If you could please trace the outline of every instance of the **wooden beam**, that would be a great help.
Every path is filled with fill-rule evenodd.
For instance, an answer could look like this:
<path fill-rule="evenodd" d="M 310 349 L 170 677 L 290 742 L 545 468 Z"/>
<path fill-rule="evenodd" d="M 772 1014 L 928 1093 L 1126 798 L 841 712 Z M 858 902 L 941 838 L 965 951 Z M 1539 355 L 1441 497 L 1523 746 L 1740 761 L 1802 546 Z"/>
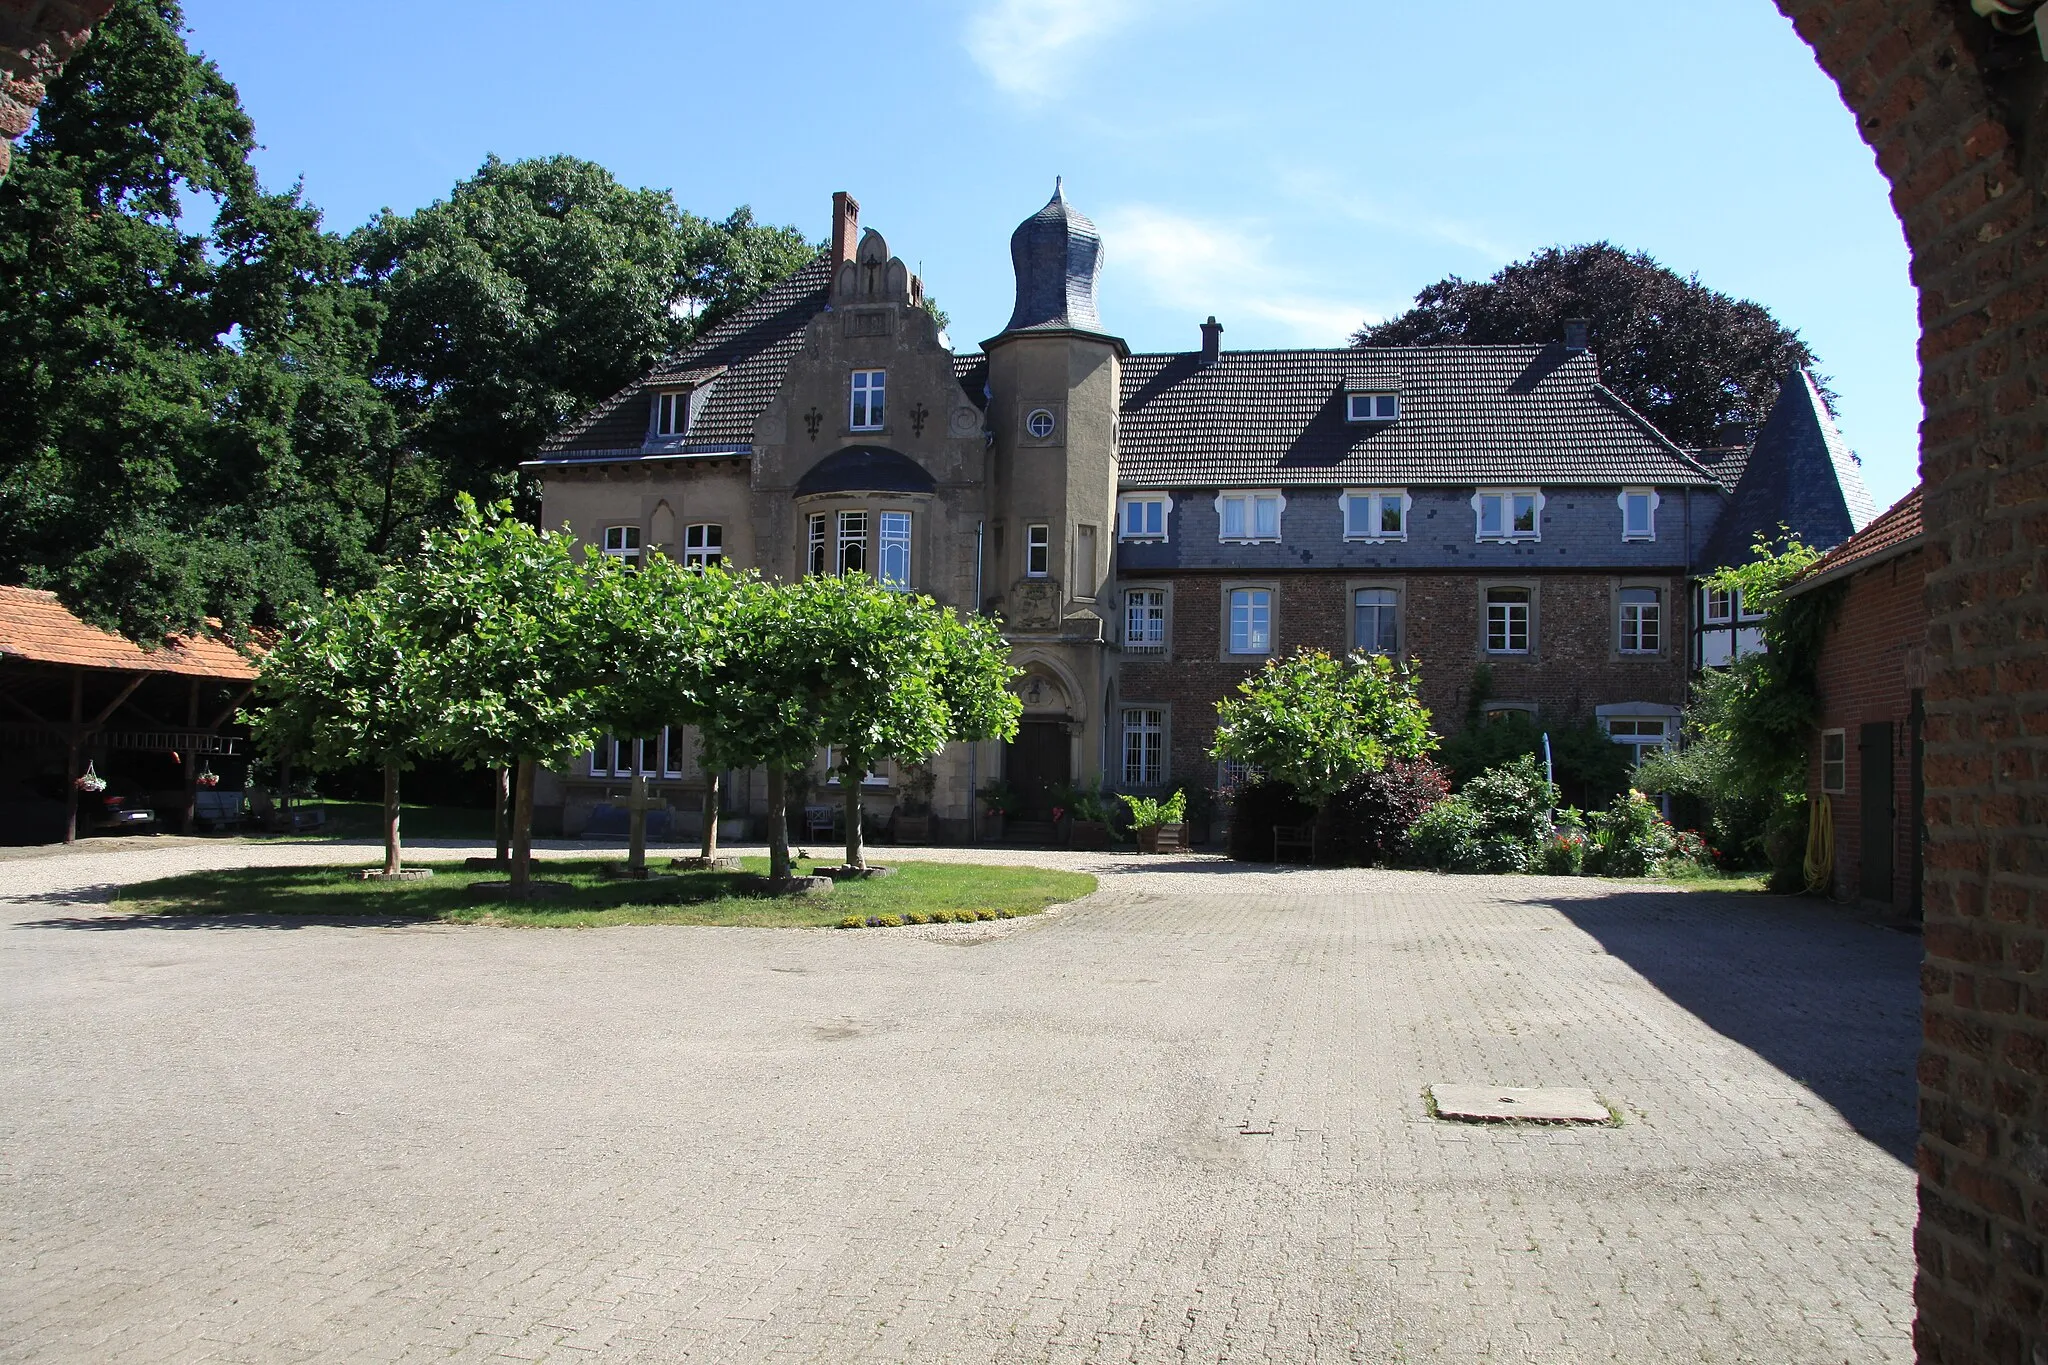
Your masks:
<path fill-rule="evenodd" d="M 252 693 L 255 687 L 253 682 L 242 688 L 214 718 L 206 728 L 209 732 L 217 732 L 238 709 L 241 705 Z"/>
<path fill-rule="evenodd" d="M 47 725 L 51 723 L 27 705 L 9 693 L 0 692 L 0 701 L 5 701 L 27 716 L 33 721 L 39 724 Z"/>
<path fill-rule="evenodd" d="M 144 673 L 134 676 L 123 690 L 116 695 L 95 717 L 87 728 L 98 729 L 112 714 L 151 675 Z"/>

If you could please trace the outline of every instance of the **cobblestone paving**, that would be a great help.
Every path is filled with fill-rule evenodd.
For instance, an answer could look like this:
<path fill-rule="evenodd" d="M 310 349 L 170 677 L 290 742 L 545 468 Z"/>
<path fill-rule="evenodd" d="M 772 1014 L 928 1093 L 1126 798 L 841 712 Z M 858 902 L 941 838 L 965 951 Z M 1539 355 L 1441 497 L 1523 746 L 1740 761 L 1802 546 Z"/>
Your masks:
<path fill-rule="evenodd" d="M 119 881 L 233 861 L 331 861 L 334 846 L 162 841 L 0 861 L 0 1273 L 0 1361 L 1759 1361 L 1907 1361 L 1917 940 L 1800 903 L 1540 879 L 1234 869 L 1213 860 L 1043 856 L 1105 872 L 1101 893 L 1020 933 L 964 948 L 890 933 L 652 927 L 580 931 L 336 925 L 137 927 L 91 899 Z M 1626 1116 L 1619 1128 L 1468 1127 L 1428 1119 L 1420 1091 L 1430 1080 L 1592 1087 Z"/>

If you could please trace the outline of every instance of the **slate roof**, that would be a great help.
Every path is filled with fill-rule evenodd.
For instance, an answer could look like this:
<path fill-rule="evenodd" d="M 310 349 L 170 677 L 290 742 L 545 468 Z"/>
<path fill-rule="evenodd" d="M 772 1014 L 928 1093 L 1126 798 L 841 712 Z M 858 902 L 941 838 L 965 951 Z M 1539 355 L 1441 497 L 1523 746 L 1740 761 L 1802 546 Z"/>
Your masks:
<path fill-rule="evenodd" d="M 1094 222 L 1066 202 L 1058 179 L 1053 196 L 1039 212 L 1024 220 L 1012 233 L 1010 247 L 1016 283 L 1014 309 L 1003 335 L 1034 331 L 1077 331 L 1097 336 L 1104 334 L 1095 296 L 1102 263 L 1102 241 Z"/>
<path fill-rule="evenodd" d="M 0 585 L 0 658 L 67 666 L 247 681 L 256 678 L 256 665 L 232 645 L 212 636 L 174 636 L 157 649 L 147 651 L 125 638 L 83 622 L 60 603 L 51 591 Z"/>
<path fill-rule="evenodd" d="M 1594 357 L 1554 344 L 1227 352 L 1206 366 L 1198 353 L 1133 355 L 1124 363 L 1120 483 L 1126 487 L 1300 485 L 1323 484 L 1468 485 L 1480 484 L 1714 486 L 1714 478 L 1600 383 Z M 1392 424 L 1345 421 L 1346 383 L 1399 388 L 1402 416 Z"/>
<path fill-rule="evenodd" d="M 1708 569 L 1747 562 L 1758 533 L 1775 540 L 1782 526 L 1790 529 L 1804 544 L 1825 550 L 1840 544 L 1874 520 L 1877 511 L 1851 455 L 1811 378 L 1804 370 L 1793 370 L 1781 380 L 1779 394 L 1754 443 L 1739 481 L 1703 552 L 1702 565 Z"/>
<path fill-rule="evenodd" d="M 816 463 L 797 483 L 792 495 L 800 497 L 816 494 L 853 491 L 929 493 L 937 486 L 931 473 L 906 455 L 887 447 L 852 445 L 839 449 Z"/>
<path fill-rule="evenodd" d="M 1898 502 L 1829 552 L 1807 570 L 1789 591 L 1795 595 L 1825 583 L 1878 565 L 1918 547 L 1923 537 L 1922 488 L 1918 485 Z"/>
<path fill-rule="evenodd" d="M 1687 450 L 1687 454 L 1718 482 L 1724 490 L 1732 493 L 1746 468 L 1753 445 L 1707 447 Z"/>

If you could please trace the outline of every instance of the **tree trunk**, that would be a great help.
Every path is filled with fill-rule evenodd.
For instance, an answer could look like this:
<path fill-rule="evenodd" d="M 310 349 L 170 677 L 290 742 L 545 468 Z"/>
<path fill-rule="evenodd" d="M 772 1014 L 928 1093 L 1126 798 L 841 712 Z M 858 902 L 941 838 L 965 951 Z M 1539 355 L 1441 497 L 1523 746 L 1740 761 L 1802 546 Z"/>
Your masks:
<path fill-rule="evenodd" d="M 290 814 L 292 807 L 291 793 L 293 764 L 291 755 L 288 750 L 280 763 L 280 785 L 278 809 L 284 817 L 282 824 L 285 832 L 292 832 L 293 824 Z"/>
<path fill-rule="evenodd" d="M 769 876 L 772 883 L 786 882 L 791 873 L 787 815 L 787 771 L 778 764 L 772 763 L 767 768 L 768 835 L 769 843 Z"/>
<path fill-rule="evenodd" d="M 383 767 L 383 811 L 385 854 L 384 874 L 388 877 L 397 875 L 401 867 L 400 794 L 400 770 L 396 761 L 387 760 Z"/>
<path fill-rule="evenodd" d="M 846 850 L 845 865 L 850 868 L 865 868 L 864 831 L 861 785 L 864 765 L 842 764 L 840 775 L 843 793 Z"/>
<path fill-rule="evenodd" d="M 535 762 L 521 757 L 517 765 L 509 870 L 509 893 L 514 898 L 525 898 L 531 894 L 531 857 Z"/>
<path fill-rule="evenodd" d="M 701 844 L 701 855 L 707 865 L 717 856 L 718 840 L 720 774 L 707 765 L 702 768 L 705 779 L 705 788 L 703 800 L 703 826 Z"/>
<path fill-rule="evenodd" d="M 646 804 L 647 782 L 645 774 L 636 768 L 631 780 L 629 800 L 629 843 L 627 868 L 630 875 L 643 875 L 646 867 Z"/>
<path fill-rule="evenodd" d="M 500 765 L 495 772 L 494 795 L 494 819 L 495 857 L 500 864 L 508 863 L 510 855 L 513 771 L 511 767 Z"/>

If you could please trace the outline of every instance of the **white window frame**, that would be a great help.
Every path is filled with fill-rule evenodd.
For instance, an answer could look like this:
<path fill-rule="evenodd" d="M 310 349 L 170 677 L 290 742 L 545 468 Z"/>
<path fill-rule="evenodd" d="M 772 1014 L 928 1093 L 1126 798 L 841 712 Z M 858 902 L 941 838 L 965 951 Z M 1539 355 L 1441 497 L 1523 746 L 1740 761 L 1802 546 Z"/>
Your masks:
<path fill-rule="evenodd" d="M 898 591 L 910 591 L 911 585 L 913 515 L 910 511 L 887 509 L 880 512 L 878 517 L 876 566 L 878 579 L 885 586 Z"/>
<path fill-rule="evenodd" d="M 1709 587 L 1703 587 L 1703 622 L 1710 625 L 1723 625 L 1731 623 L 1735 616 L 1735 590 Z M 1721 598 L 1720 611 L 1716 610 L 1716 597 Z"/>
<path fill-rule="evenodd" d="M 618 559 L 629 567 L 637 567 L 643 554 L 643 540 L 641 528 L 636 524 L 605 526 L 601 532 L 600 543 L 603 554 L 611 558 Z"/>
<path fill-rule="evenodd" d="M 834 757 L 834 746 L 826 745 L 823 752 L 824 785 L 837 787 L 841 784 Z M 885 772 L 869 771 L 863 775 L 860 785 L 864 787 L 885 787 L 889 785 L 889 779 Z M 886 759 L 882 765 L 886 768 Z"/>
<path fill-rule="evenodd" d="M 849 396 L 849 429 L 853 431 L 881 431 L 884 427 L 886 416 L 886 369 L 858 369 L 851 372 Z"/>
<path fill-rule="evenodd" d="M 1534 653 L 1535 627 L 1535 589 L 1526 585 L 1509 583 L 1487 585 L 1482 590 L 1482 644 L 1488 655 L 1526 656 Z M 1517 649 L 1511 644 L 1515 633 L 1512 626 L 1514 606 L 1521 608 L 1523 645 Z M 1505 643 L 1495 647 L 1494 610 L 1497 605 L 1506 609 L 1503 616 L 1504 628 L 1501 637 Z M 1522 600 L 1496 603 L 1493 599 L 1494 592 L 1510 592 L 1523 593 Z"/>
<path fill-rule="evenodd" d="M 1025 543 L 1026 554 L 1025 577 L 1030 578 L 1049 578 L 1051 561 L 1050 525 L 1046 523 L 1027 523 Z"/>
<path fill-rule="evenodd" d="M 586 756 L 588 775 L 592 777 L 630 779 L 634 774 L 633 764 L 638 764 L 643 775 L 651 779 L 680 778 L 683 774 L 679 744 L 676 740 L 676 727 L 663 727 L 658 734 L 635 740 L 604 734 Z M 617 760 L 621 745 L 628 746 L 632 757 L 626 765 L 620 765 Z"/>
<path fill-rule="evenodd" d="M 842 576 L 850 572 L 869 572 L 870 515 L 865 508 L 840 509 L 835 516 L 835 549 L 833 561 L 835 573 Z M 848 550 L 858 550 L 861 563 L 849 569 L 847 562 Z"/>
<path fill-rule="evenodd" d="M 1350 589 L 1350 627 L 1353 649 L 1372 654 L 1383 654 L 1390 658 L 1399 658 L 1403 625 L 1402 617 L 1403 595 L 1399 587 L 1386 584 L 1353 584 Z M 1393 615 L 1394 644 L 1392 648 L 1383 651 L 1376 648 L 1377 640 L 1370 646 L 1363 641 L 1358 630 L 1359 613 L 1362 608 L 1358 598 L 1365 592 L 1387 593 L 1392 599 L 1391 603 L 1373 603 L 1373 609 L 1389 608 Z"/>
<path fill-rule="evenodd" d="M 696 523 L 685 526 L 681 559 L 685 566 L 702 568 L 725 559 L 722 536 L 723 526 L 719 523 Z"/>
<path fill-rule="evenodd" d="M 1274 607 L 1275 590 L 1271 587 L 1253 584 L 1228 588 L 1224 593 L 1225 627 L 1224 641 L 1226 654 L 1239 657 L 1269 657 L 1275 652 Z M 1238 648 L 1239 597 L 1245 598 L 1245 648 Z M 1254 648 L 1254 628 L 1255 612 L 1263 611 L 1263 644 Z M 1263 601 L 1253 602 L 1255 596 Z"/>
<path fill-rule="evenodd" d="M 653 434 L 658 438 L 677 438 L 687 435 L 689 424 L 691 392 L 687 390 L 659 391 L 653 397 Z"/>
<path fill-rule="evenodd" d="M 831 521 L 829 513 L 816 512 L 808 514 L 806 524 L 806 573 L 812 575 L 823 575 L 829 571 L 831 560 L 829 538 Z"/>
<path fill-rule="evenodd" d="M 1660 715 L 1611 715 L 1602 718 L 1602 723 L 1611 741 L 1633 749 L 1636 767 L 1641 764 L 1648 750 L 1669 751 L 1676 741 L 1677 720 L 1673 717 Z M 1658 727 L 1654 736 L 1642 732 L 1639 727 L 1653 724 Z M 1617 732 L 1616 726 L 1630 727 Z"/>
<path fill-rule="evenodd" d="M 1617 651 L 1622 655 L 1634 657 L 1651 657 L 1663 654 L 1664 634 L 1663 591 L 1651 585 L 1624 583 L 1617 592 Z M 1645 623 L 1640 609 L 1646 605 L 1650 609 L 1647 623 L 1655 641 L 1646 648 L 1642 644 Z M 1628 594 L 1632 592 L 1649 592 L 1652 596 L 1648 603 L 1629 601 Z M 1636 609 L 1635 634 L 1636 643 L 1631 645 L 1631 608 Z"/>
<path fill-rule="evenodd" d="M 1339 500 L 1343 540 L 1376 544 L 1408 540 L 1409 515 L 1414 500 L 1402 489 L 1347 489 Z M 1396 532 L 1383 530 L 1383 512 L 1388 505 L 1396 508 L 1400 527 Z M 1368 531 L 1355 531 L 1352 525 L 1352 512 L 1355 507 L 1362 511 Z"/>
<path fill-rule="evenodd" d="M 1845 794 L 1847 789 L 1846 782 L 1847 758 L 1846 730 L 1841 728 L 1825 729 L 1821 732 L 1821 777 L 1822 791 L 1827 794 Z M 1831 741 L 1836 756 L 1830 758 Z M 1833 769 L 1833 781 L 1830 783 L 1830 769 Z"/>
<path fill-rule="evenodd" d="M 1351 423 L 1390 422 L 1400 420 L 1400 397 L 1398 393 L 1383 391 L 1355 391 L 1346 393 L 1346 420 Z"/>
<path fill-rule="evenodd" d="M 1161 787 L 1168 781 L 1167 726 L 1167 709 L 1159 706 L 1124 706 L 1120 713 L 1120 731 L 1121 749 L 1119 770 L 1122 775 L 1122 785 L 1141 789 Z"/>
<path fill-rule="evenodd" d="M 1169 603 L 1167 589 L 1147 587 L 1126 589 L 1124 595 L 1124 625 L 1123 646 L 1126 652 L 1151 656 L 1162 656 L 1167 652 Z"/>
<path fill-rule="evenodd" d="M 678 779 L 684 776 L 685 771 L 680 729 L 677 725 L 663 728 L 660 738 L 661 756 L 661 775 L 668 779 Z"/>
<path fill-rule="evenodd" d="M 1766 620 L 1768 616 L 1768 612 L 1754 612 L 1750 610 L 1740 589 L 1734 591 L 1734 605 L 1737 620 L 1745 622 Z"/>
<path fill-rule="evenodd" d="M 1282 539 L 1282 525 L 1286 500 L 1280 489 L 1235 489 L 1219 491 L 1215 501 L 1218 518 L 1218 543 L 1244 544 L 1277 543 Z M 1232 536 L 1228 530 L 1229 510 L 1233 504 L 1238 507 L 1242 534 Z M 1270 534 L 1259 531 L 1259 513 L 1269 505 L 1272 513 L 1272 526 Z"/>
<path fill-rule="evenodd" d="M 1475 513 L 1475 543 L 1494 543 L 1541 542 L 1542 516 L 1546 501 L 1541 489 L 1532 487 L 1484 487 L 1477 490 L 1470 503 Z M 1514 529 L 1516 505 L 1521 498 L 1530 500 L 1532 511 L 1532 530 L 1520 531 Z M 1498 532 L 1486 532 L 1486 504 L 1490 501 L 1499 501 L 1502 529 Z"/>
<path fill-rule="evenodd" d="M 1123 541 L 1168 541 L 1172 500 L 1168 494 L 1124 494 L 1119 498 L 1118 515 L 1118 540 Z M 1131 509 L 1157 507 L 1158 531 L 1146 529 L 1152 519 L 1150 515 L 1142 516 L 1140 531 L 1130 530 Z"/>
<path fill-rule="evenodd" d="M 1617 505 L 1621 508 L 1623 525 L 1622 536 L 1623 543 L 1636 542 L 1655 542 L 1657 538 L 1656 529 L 1657 510 L 1661 500 L 1657 491 L 1650 487 L 1625 487 L 1617 494 Z M 1645 524 L 1639 528 L 1631 527 L 1629 517 L 1629 504 L 1632 499 L 1643 499 L 1647 505 Z"/>

